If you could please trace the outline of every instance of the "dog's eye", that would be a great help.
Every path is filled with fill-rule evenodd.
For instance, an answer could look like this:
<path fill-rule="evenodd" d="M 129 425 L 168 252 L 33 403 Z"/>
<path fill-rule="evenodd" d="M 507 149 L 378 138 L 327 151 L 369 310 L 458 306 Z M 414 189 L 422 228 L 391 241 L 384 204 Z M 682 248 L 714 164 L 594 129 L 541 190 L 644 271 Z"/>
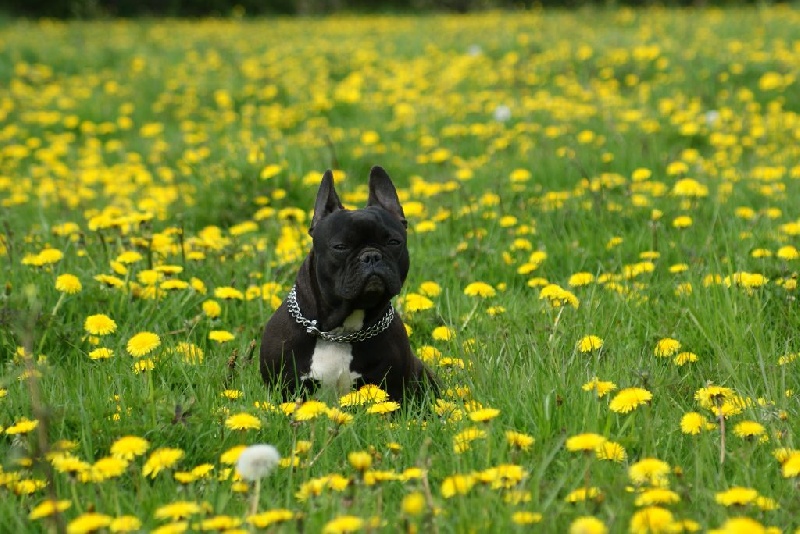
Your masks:
<path fill-rule="evenodd" d="M 394 238 L 392 238 L 388 240 L 387 244 L 391 246 L 397 246 L 402 244 L 402 241 L 398 239 Z"/>
<path fill-rule="evenodd" d="M 341 243 L 337 243 L 332 245 L 332 248 L 337 251 L 344 251 L 348 250 L 348 246 L 345 244 Z"/>

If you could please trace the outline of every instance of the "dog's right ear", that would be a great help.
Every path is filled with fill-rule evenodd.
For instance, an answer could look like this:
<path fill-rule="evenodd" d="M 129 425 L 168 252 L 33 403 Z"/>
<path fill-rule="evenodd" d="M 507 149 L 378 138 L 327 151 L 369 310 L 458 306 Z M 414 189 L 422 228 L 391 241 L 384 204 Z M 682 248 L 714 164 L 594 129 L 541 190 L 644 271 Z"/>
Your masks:
<path fill-rule="evenodd" d="M 325 217 L 338 210 L 344 209 L 334 187 L 333 172 L 329 169 L 324 174 L 316 198 L 313 216 L 309 230 L 309 234 L 313 234 L 314 229 L 319 222 Z"/>

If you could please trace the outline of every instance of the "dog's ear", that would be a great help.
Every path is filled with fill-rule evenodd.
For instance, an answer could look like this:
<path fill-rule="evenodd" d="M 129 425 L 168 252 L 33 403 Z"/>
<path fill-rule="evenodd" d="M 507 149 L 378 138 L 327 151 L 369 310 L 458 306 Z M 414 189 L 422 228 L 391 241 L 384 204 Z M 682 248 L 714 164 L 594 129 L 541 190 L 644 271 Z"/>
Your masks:
<path fill-rule="evenodd" d="M 370 172 L 369 183 L 369 194 L 367 206 L 378 206 L 389 212 L 400 220 L 404 227 L 407 227 L 407 222 L 395 188 L 389 176 L 383 168 L 379 166 L 373 166 Z"/>
<path fill-rule="evenodd" d="M 338 210 L 344 209 L 334 187 L 333 174 L 329 168 L 324 174 L 316 198 L 313 216 L 309 230 L 309 234 L 313 234 L 314 229 L 319 222 L 325 217 Z"/>

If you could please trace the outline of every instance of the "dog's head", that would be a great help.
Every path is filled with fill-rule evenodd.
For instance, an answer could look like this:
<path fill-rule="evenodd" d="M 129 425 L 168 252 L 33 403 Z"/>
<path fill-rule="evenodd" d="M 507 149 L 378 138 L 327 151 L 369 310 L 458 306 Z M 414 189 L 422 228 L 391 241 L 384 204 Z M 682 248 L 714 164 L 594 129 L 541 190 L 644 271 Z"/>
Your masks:
<path fill-rule="evenodd" d="M 344 302 L 352 309 L 369 309 L 384 305 L 400 291 L 409 269 L 409 257 L 406 243 L 407 223 L 394 186 L 390 178 L 383 168 L 375 166 L 370 170 L 368 203 L 365 208 L 357 210 L 344 209 L 335 190 L 331 170 L 325 172 L 317 196 L 311 226 L 309 232 L 313 239 L 316 281 L 324 299 L 329 305 L 338 306 Z"/>

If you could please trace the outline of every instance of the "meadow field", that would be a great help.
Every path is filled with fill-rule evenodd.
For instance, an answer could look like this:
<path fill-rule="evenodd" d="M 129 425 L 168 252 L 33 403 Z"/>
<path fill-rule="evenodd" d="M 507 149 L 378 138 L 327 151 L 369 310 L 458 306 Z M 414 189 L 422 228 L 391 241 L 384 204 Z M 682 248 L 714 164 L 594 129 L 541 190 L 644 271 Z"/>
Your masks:
<path fill-rule="evenodd" d="M 338 16 L 334 18 L 104 21 L 99 22 L 5 21 L 0 24 L 0 523 L 2 532 L 574 532 L 800 533 L 800 312 L 797 285 L 800 256 L 800 13 L 785 6 L 722 10 L 595 10 L 412 16 Z M 363 206 L 369 167 L 382 165 L 396 182 L 408 220 L 412 272 L 396 303 L 415 349 L 445 384 L 440 398 L 400 407 L 373 389 L 285 404 L 261 382 L 257 348 L 264 323 L 285 296 L 310 242 L 307 232 L 316 188 L 325 169 L 334 168 L 338 189 L 347 206 Z M 238 461 L 243 449 L 256 444 L 272 444 L 281 457 L 272 470 Z"/>

